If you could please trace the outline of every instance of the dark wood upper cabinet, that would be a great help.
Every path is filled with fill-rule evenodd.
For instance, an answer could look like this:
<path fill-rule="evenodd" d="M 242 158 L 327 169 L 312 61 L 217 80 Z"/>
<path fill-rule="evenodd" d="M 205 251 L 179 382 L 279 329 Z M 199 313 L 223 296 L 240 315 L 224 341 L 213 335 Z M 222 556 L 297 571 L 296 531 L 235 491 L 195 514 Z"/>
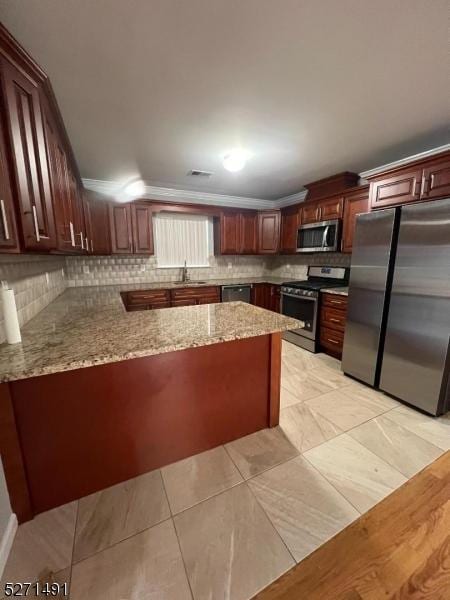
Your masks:
<path fill-rule="evenodd" d="M 297 233 L 301 220 L 301 213 L 302 209 L 297 205 L 293 205 L 281 210 L 281 227 L 280 250 L 282 254 L 292 254 L 296 253 L 297 243 Z"/>
<path fill-rule="evenodd" d="M 239 254 L 240 250 L 240 212 L 236 211 L 223 211 L 220 216 L 218 232 L 218 247 L 216 251 L 221 254 Z"/>
<path fill-rule="evenodd" d="M 401 170 L 395 174 L 381 177 L 371 181 L 369 194 L 371 209 L 383 208 L 387 207 L 416 201 L 420 199 L 420 195 L 422 176 L 422 170 L 420 167 L 414 168 L 409 167 Z"/>
<path fill-rule="evenodd" d="M 108 255 L 112 253 L 111 244 L 111 237 L 109 213 L 109 207 L 107 202 L 92 192 L 87 193 L 87 202 L 89 207 L 89 211 L 91 230 L 91 242 L 89 250 L 93 255 Z"/>
<path fill-rule="evenodd" d="M 343 206 L 344 202 L 343 197 L 335 197 L 329 199 L 323 200 L 319 202 L 320 216 L 320 220 L 324 221 L 342 218 L 343 212 Z"/>
<path fill-rule="evenodd" d="M 310 204 L 307 202 L 305 202 L 302 208 L 301 223 L 306 224 L 318 222 L 320 219 L 320 207 L 315 202 Z"/>
<path fill-rule="evenodd" d="M 3 122 L 0 115 L 0 250 L 3 252 L 19 252 L 20 248 L 17 229 L 12 193 L 12 189 L 6 150 Z"/>
<path fill-rule="evenodd" d="M 439 160 L 424 168 L 422 176 L 421 198 L 426 199 L 442 198 L 445 197 L 450 196 L 450 157 L 446 156 L 445 158 Z"/>
<path fill-rule="evenodd" d="M 133 203 L 131 206 L 132 224 L 133 236 L 133 249 L 135 254 L 154 254 L 152 212 L 151 204 L 146 203 Z"/>
<path fill-rule="evenodd" d="M 131 204 L 109 204 L 109 211 L 111 234 L 111 252 L 114 254 L 133 254 L 133 241 Z"/>
<path fill-rule="evenodd" d="M 239 254 L 255 254 L 257 251 L 257 212 L 241 212 L 240 215 L 239 248 Z"/>
<path fill-rule="evenodd" d="M 66 154 L 50 109 L 44 103 L 44 118 L 46 143 L 50 172 L 50 177 L 53 200 L 56 233 L 57 239 L 57 249 L 62 252 L 71 253 L 76 252 L 77 248 L 75 234 L 75 226 L 73 210 L 71 184 L 70 186 L 68 164 Z"/>
<path fill-rule="evenodd" d="M 281 218 L 279 210 L 273 211 L 262 211 L 258 213 L 258 254 L 273 254 L 278 253 L 280 241 L 280 226 Z"/>
<path fill-rule="evenodd" d="M 40 103 L 38 84 L 16 68 L 6 59 L 0 58 L 2 85 L 8 120 L 12 154 L 12 166 L 14 171 L 23 237 L 24 248 L 31 250 L 48 250 L 56 248 L 56 234 L 43 125 Z"/>
<path fill-rule="evenodd" d="M 342 246 L 342 252 L 351 254 L 353 245 L 353 240 L 356 222 L 356 216 L 361 213 L 369 212 L 369 199 L 368 186 L 363 189 L 344 197 L 344 214 L 343 223 Z"/>

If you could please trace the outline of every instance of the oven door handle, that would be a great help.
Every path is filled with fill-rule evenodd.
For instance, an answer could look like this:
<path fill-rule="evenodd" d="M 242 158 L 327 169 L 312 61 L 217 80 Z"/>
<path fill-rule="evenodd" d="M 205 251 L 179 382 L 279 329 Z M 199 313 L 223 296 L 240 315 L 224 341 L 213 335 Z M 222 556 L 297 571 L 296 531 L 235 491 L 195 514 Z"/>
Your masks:
<path fill-rule="evenodd" d="M 281 295 L 286 297 L 295 298 L 293 299 L 303 300 L 316 301 L 318 297 L 301 296 L 285 293 L 282 292 Z"/>

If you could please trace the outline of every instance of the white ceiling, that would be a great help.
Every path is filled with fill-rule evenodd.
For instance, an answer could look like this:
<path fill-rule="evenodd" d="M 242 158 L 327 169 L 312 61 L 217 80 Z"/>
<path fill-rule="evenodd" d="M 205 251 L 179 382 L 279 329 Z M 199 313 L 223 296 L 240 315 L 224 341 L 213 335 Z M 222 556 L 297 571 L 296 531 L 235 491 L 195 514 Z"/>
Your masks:
<path fill-rule="evenodd" d="M 175 0 L 0 0 L 0 19 L 50 75 L 83 178 L 120 181 L 139 176 L 151 185 L 273 200 L 299 191 L 307 182 L 345 170 L 360 171 L 449 142 L 450 113 L 450 63 L 448 33 L 449 0 Z M 244 171 L 233 174 L 225 171 L 220 161 L 228 149 L 241 145 L 254 154 Z M 190 168 L 214 171 L 212 179 L 199 181 L 185 176 Z"/>

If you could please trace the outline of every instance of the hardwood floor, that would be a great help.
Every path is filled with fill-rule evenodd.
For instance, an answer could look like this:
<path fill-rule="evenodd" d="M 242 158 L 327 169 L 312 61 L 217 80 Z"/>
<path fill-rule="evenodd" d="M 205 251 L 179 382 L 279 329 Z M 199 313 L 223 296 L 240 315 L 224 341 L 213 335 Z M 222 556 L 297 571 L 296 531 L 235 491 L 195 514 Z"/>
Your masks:
<path fill-rule="evenodd" d="M 449 451 L 303 561 L 289 571 L 255 597 L 259 600 L 376 600 L 391 598 L 398 600 L 450 600 L 450 455 Z"/>

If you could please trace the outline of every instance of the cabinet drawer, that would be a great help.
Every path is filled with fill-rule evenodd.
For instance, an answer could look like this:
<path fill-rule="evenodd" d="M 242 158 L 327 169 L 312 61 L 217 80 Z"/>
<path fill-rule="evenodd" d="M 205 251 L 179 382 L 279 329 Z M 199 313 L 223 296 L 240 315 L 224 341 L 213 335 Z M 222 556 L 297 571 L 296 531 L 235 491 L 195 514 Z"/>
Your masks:
<path fill-rule="evenodd" d="M 198 298 L 206 296 L 215 295 L 219 294 L 219 287 L 201 287 L 199 288 L 187 288 L 175 289 L 171 290 L 171 296 L 173 300 L 188 298 Z"/>
<path fill-rule="evenodd" d="M 183 298 L 185 299 L 172 300 L 171 305 L 173 307 L 194 305 L 198 304 L 196 298 Z"/>
<path fill-rule="evenodd" d="M 342 310 L 338 310 L 325 306 L 321 310 L 321 327 L 324 327 L 343 332 L 345 331 L 346 316 L 346 312 Z"/>
<path fill-rule="evenodd" d="M 338 354 L 342 352 L 344 336 L 344 333 L 324 327 L 320 327 L 320 345 Z"/>
<path fill-rule="evenodd" d="M 155 302 L 169 302 L 170 298 L 169 291 L 157 289 L 158 290 L 144 290 L 129 292 L 127 294 L 127 303 L 131 305 L 144 304 L 149 304 Z"/>
<path fill-rule="evenodd" d="M 348 300 L 347 296 L 345 296 L 334 294 L 328 294 L 326 293 L 322 295 L 322 306 L 346 311 L 347 309 Z"/>
<path fill-rule="evenodd" d="M 157 302 L 148 303 L 134 304 L 127 304 L 127 311 L 129 312 L 145 310 L 152 310 L 156 309 L 169 308 L 172 304 L 168 301 L 161 301 Z"/>

